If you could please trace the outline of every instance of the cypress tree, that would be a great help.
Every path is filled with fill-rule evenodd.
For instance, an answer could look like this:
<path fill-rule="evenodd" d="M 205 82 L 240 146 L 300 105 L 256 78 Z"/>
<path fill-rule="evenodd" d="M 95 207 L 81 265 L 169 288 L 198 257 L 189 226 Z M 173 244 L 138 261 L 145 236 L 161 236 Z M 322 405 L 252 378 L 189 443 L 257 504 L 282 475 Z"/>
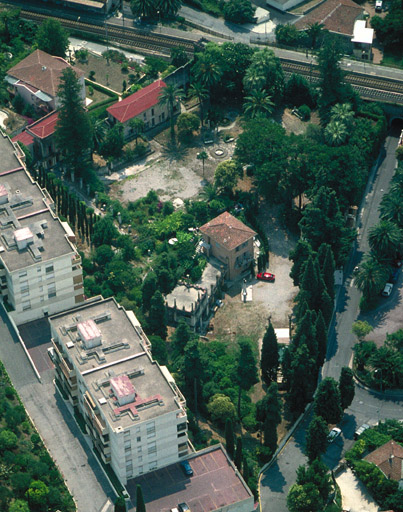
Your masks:
<path fill-rule="evenodd" d="M 263 379 L 267 385 L 272 381 L 277 381 L 277 372 L 279 363 L 278 348 L 277 337 L 275 333 L 274 328 L 270 321 L 267 329 L 263 338 L 262 344 L 261 359 L 260 363 L 262 375 Z"/>
<path fill-rule="evenodd" d="M 317 345 L 315 328 L 314 321 L 314 311 L 307 310 L 305 314 L 298 324 L 296 333 L 293 339 L 293 344 L 297 347 L 301 345 L 302 343 L 306 343 L 309 350 L 310 355 L 316 358 L 317 356 Z"/>
<path fill-rule="evenodd" d="M 283 355 L 281 363 L 281 367 L 283 380 L 283 384 L 286 390 L 288 391 L 290 390 L 291 378 L 292 355 L 290 346 L 286 346 L 283 352 Z"/>
<path fill-rule="evenodd" d="M 319 248 L 317 254 L 318 261 L 321 269 L 323 272 L 323 267 L 327 251 L 330 246 L 326 243 L 322 243 Z"/>
<path fill-rule="evenodd" d="M 248 462 L 246 456 L 244 456 L 243 459 L 242 470 L 242 474 L 245 481 L 247 483 L 249 479 L 250 475 L 250 471 Z"/>
<path fill-rule="evenodd" d="M 235 455 L 234 462 L 237 468 L 240 470 L 242 469 L 243 452 L 242 445 L 242 437 L 238 437 L 237 440 L 236 450 Z"/>
<path fill-rule="evenodd" d="M 310 423 L 306 433 L 306 453 L 310 462 L 320 457 L 326 451 L 328 443 L 328 428 L 325 420 L 320 416 L 314 416 Z"/>
<path fill-rule="evenodd" d="M 341 399 L 341 406 L 343 410 L 350 406 L 354 398 L 355 392 L 355 387 L 353 375 L 353 371 L 348 367 L 343 367 L 341 371 L 339 382 L 339 387 Z"/>
<path fill-rule="evenodd" d="M 314 402 L 314 410 L 316 415 L 322 416 L 327 423 L 332 424 L 338 423 L 341 419 L 343 414 L 343 410 L 341 406 L 341 396 L 337 382 L 332 377 L 326 377 L 320 384 L 317 391 Z"/>
<path fill-rule="evenodd" d="M 333 301 L 330 297 L 326 290 L 322 293 L 322 300 L 320 310 L 322 313 L 326 326 L 329 327 L 332 316 L 334 306 Z"/>
<path fill-rule="evenodd" d="M 318 258 L 316 257 L 314 260 L 314 267 L 317 283 L 318 283 L 316 291 L 312 300 L 312 309 L 316 311 L 320 310 L 321 303 L 321 299 L 323 292 L 326 288 L 321 269 L 320 267 Z"/>
<path fill-rule="evenodd" d="M 114 512 L 126 512 L 126 505 L 125 501 L 123 497 L 120 496 L 116 499 L 114 507 Z"/>
<path fill-rule="evenodd" d="M 277 439 L 278 441 L 277 432 L 277 425 L 269 416 L 265 418 L 264 427 L 264 446 L 266 446 L 270 449 L 273 454 L 277 447 Z"/>
<path fill-rule="evenodd" d="M 234 441 L 234 436 L 232 420 L 229 418 L 226 419 L 225 427 L 225 431 L 226 449 L 229 455 L 233 460 L 234 457 L 234 448 L 235 450 Z"/>
<path fill-rule="evenodd" d="M 148 323 L 151 333 L 159 336 L 165 340 L 167 335 L 167 330 L 165 318 L 165 302 L 161 293 L 158 289 L 151 298 L 149 314 L 148 319 Z"/>
<path fill-rule="evenodd" d="M 306 300 L 308 304 L 309 309 L 311 309 L 315 306 L 317 290 L 319 285 L 317 273 L 315 269 L 313 260 L 311 256 L 309 256 L 307 261 L 301 282 L 300 287 L 306 294 Z"/>
<path fill-rule="evenodd" d="M 318 353 L 317 358 L 318 367 L 322 366 L 325 360 L 327 351 L 327 328 L 321 311 L 319 311 L 317 317 L 315 326 L 316 328 L 316 337 L 318 349 Z"/>
<path fill-rule="evenodd" d="M 136 512 L 146 512 L 146 509 L 143 494 L 142 490 L 141 485 L 137 484 L 136 489 Z"/>
<path fill-rule="evenodd" d="M 333 252 L 330 246 L 327 246 L 326 254 L 322 269 L 322 273 L 324 282 L 328 293 L 331 299 L 334 299 L 335 295 L 334 284 L 334 280 L 335 262 Z"/>

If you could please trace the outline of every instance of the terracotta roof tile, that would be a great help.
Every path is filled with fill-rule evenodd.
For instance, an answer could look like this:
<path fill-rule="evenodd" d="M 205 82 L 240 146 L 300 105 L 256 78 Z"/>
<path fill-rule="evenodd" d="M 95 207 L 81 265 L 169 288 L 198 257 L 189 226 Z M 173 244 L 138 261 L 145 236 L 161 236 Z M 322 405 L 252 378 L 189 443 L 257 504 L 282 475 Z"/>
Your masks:
<path fill-rule="evenodd" d="M 351 0 L 326 0 L 325 2 L 319 5 L 295 23 L 297 29 L 302 30 L 306 29 L 312 24 L 317 22 L 318 23 L 323 24 L 326 29 L 332 32 L 349 35 L 352 36 L 354 31 L 354 23 L 364 10 L 363 8 Z"/>
<path fill-rule="evenodd" d="M 392 440 L 375 450 L 365 457 L 366 461 L 374 463 L 385 475 L 388 478 L 397 481 L 403 479 L 403 446 Z"/>
<path fill-rule="evenodd" d="M 224 212 L 201 227 L 200 226 L 200 231 L 204 234 L 211 237 L 213 240 L 218 242 L 228 250 L 232 250 L 256 235 L 256 232 L 247 226 L 242 222 L 227 212 Z"/>
<path fill-rule="evenodd" d="M 120 122 L 123 123 L 137 116 L 143 112 L 158 104 L 160 94 L 162 90 L 166 86 L 165 82 L 161 80 L 158 80 L 138 91 L 119 102 L 109 107 L 106 111 L 109 113 Z"/>
<path fill-rule="evenodd" d="M 43 139 L 51 135 L 55 132 L 55 129 L 58 118 L 58 112 L 53 111 L 37 121 L 26 128 L 26 130 L 35 136 Z"/>
<path fill-rule="evenodd" d="M 33 144 L 33 139 L 32 135 L 31 135 L 25 131 L 24 131 L 12 138 L 12 142 L 20 142 L 26 146 L 28 147 L 29 146 L 32 144 Z"/>
<path fill-rule="evenodd" d="M 71 67 L 69 63 L 60 57 L 54 57 L 40 50 L 36 50 L 15 66 L 8 70 L 7 74 L 53 97 L 56 97 L 61 74 L 64 69 Z M 85 72 L 75 67 L 73 69 L 78 76 L 83 76 Z"/>

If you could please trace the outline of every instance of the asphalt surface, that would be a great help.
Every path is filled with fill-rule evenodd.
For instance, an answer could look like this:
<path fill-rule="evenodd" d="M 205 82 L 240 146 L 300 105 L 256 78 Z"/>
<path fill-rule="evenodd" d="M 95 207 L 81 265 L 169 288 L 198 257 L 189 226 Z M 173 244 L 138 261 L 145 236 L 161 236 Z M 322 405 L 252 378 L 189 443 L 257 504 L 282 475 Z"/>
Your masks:
<path fill-rule="evenodd" d="M 352 323 L 358 319 L 360 293 L 351 282 L 352 271 L 368 248 L 367 237 L 368 231 L 379 219 L 378 208 L 383 195 L 388 189 L 395 170 L 395 151 L 398 140 L 398 130 L 394 129 L 386 139 L 378 161 L 379 165 L 374 175 L 370 177 L 361 211 L 359 236 L 347 269 L 347 278 L 339 293 L 336 311 L 335 322 L 331 328 L 329 339 L 327 359 L 322 371 L 323 378 L 329 376 L 338 380 L 342 366 L 349 366 L 352 355 L 352 347 L 356 341 L 351 331 Z M 367 390 L 360 386 L 356 386 L 356 392 L 353 404 L 347 409 L 339 426 L 342 430 L 342 435 L 331 444 L 322 460 L 332 469 L 337 466 L 345 451 L 352 447 L 354 431 L 363 423 L 375 423 L 386 418 L 403 419 L 403 397 L 388 398 L 383 394 Z M 305 434 L 311 415 L 308 415 L 285 446 L 277 459 L 262 475 L 260 489 L 262 512 L 287 512 L 286 498 L 289 489 L 296 479 L 296 471 L 299 466 L 306 463 L 307 459 L 304 454 Z M 391 307 L 398 306 L 398 295 L 396 289 L 388 300 Z"/>
<path fill-rule="evenodd" d="M 84 437 L 75 422 L 66 405 L 57 392 L 53 383 L 54 372 L 50 370 L 41 372 L 42 382 L 39 382 L 32 369 L 24 351 L 9 322 L 4 310 L 0 306 L 0 359 L 4 364 L 15 387 L 21 398 L 28 413 L 60 470 L 77 504 L 77 511 L 96 512 L 108 512 L 113 509 L 110 503 L 114 501 L 114 494 L 107 481 Z"/>

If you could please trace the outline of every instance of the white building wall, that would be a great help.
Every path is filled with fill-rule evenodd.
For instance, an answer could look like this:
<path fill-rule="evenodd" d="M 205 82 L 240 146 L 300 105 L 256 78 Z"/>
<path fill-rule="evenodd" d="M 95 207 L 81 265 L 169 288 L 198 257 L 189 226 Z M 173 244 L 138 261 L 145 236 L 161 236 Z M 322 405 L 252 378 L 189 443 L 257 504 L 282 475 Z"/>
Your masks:
<path fill-rule="evenodd" d="M 75 253 L 71 253 L 54 260 L 50 260 L 46 262 L 40 262 L 25 269 L 18 270 L 7 275 L 8 291 L 9 303 L 16 309 L 10 313 L 17 325 L 43 317 L 45 313 L 52 314 L 71 308 L 75 305 L 75 297 L 78 292 L 74 288 L 73 275 L 80 275 L 81 267 L 75 271 L 72 270 L 72 258 Z M 46 272 L 46 268 L 50 268 L 53 264 L 53 272 Z M 54 292 L 56 295 L 52 296 Z"/>

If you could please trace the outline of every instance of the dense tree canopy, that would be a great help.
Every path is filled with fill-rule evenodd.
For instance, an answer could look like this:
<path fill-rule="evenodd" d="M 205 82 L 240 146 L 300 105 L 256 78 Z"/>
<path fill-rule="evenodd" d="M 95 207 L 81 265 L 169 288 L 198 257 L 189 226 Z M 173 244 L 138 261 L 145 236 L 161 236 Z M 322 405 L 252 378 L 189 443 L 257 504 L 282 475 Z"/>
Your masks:
<path fill-rule="evenodd" d="M 68 34 L 57 19 L 49 18 L 40 25 L 36 35 L 36 42 L 39 49 L 53 56 L 57 56 L 65 58 L 69 43 Z"/>

